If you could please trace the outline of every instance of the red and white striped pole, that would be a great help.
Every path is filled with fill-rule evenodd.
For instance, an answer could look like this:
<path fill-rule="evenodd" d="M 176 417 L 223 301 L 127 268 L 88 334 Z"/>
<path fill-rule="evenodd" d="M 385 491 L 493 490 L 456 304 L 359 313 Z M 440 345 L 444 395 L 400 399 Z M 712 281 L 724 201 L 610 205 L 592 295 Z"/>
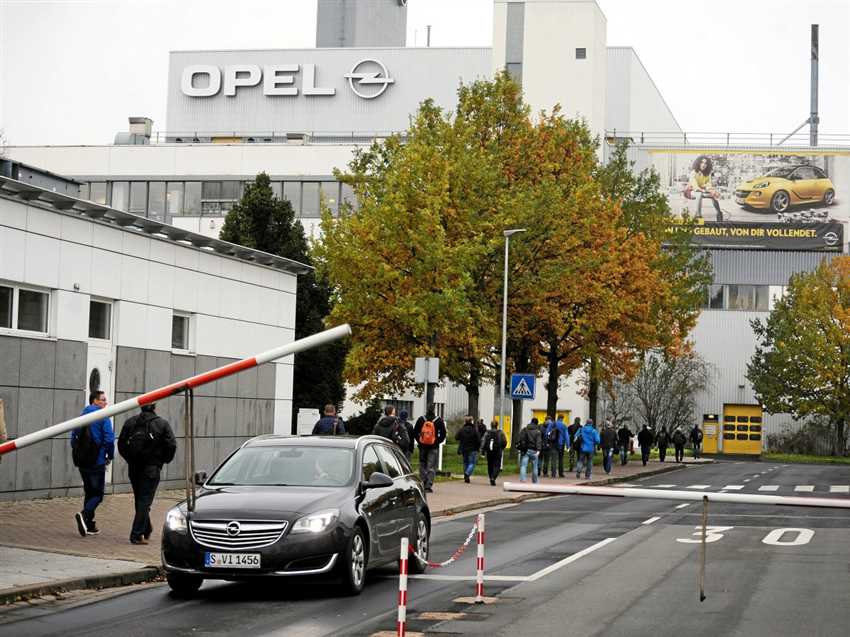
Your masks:
<path fill-rule="evenodd" d="M 477 540 L 476 579 L 475 604 L 484 603 L 484 579 L 485 557 L 485 515 L 482 513 L 478 515 L 477 528 Z"/>
<path fill-rule="evenodd" d="M 106 407 L 0 444 L 0 455 L 8 453 L 93 423 L 158 401 L 184 391 L 188 388 L 194 388 L 280 358 L 322 345 L 350 335 L 352 330 L 348 324 L 344 324 L 253 356 L 177 382 L 124 401 Z"/>
<path fill-rule="evenodd" d="M 399 567 L 400 568 L 399 579 L 398 604 L 397 629 L 397 637 L 404 637 L 406 629 L 406 606 L 407 602 L 408 568 L 409 539 L 406 537 L 402 537 L 401 541 Z"/>

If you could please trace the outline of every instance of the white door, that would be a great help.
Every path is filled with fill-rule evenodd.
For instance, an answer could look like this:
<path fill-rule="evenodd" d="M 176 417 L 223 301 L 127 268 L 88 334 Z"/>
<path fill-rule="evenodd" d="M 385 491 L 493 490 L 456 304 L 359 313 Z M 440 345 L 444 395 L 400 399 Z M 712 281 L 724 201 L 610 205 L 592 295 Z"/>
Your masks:
<path fill-rule="evenodd" d="M 90 310 L 92 314 L 90 326 L 88 345 L 86 382 L 86 401 L 90 392 L 97 390 L 105 391 L 109 405 L 114 402 L 114 349 L 111 337 L 113 332 L 113 319 L 112 306 L 110 302 L 92 299 Z M 112 463 L 106 471 L 106 483 L 112 483 Z"/>

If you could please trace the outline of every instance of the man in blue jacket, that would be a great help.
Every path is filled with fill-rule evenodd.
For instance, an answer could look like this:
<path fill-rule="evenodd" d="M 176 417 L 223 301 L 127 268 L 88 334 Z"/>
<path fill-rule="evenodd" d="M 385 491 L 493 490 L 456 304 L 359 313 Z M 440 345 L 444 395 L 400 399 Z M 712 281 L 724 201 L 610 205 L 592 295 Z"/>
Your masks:
<path fill-rule="evenodd" d="M 88 434 L 93 445 L 97 447 L 97 453 L 93 462 L 78 466 L 84 487 L 84 503 L 83 510 L 75 515 L 78 532 L 82 536 L 99 534 L 100 532 L 95 522 L 95 510 L 104 498 L 106 466 L 114 459 L 114 432 L 110 418 L 105 418 L 90 425 Z M 86 414 L 103 409 L 107 404 L 105 392 L 98 390 L 91 393 L 89 397 L 89 405 L 84 408 L 81 415 Z M 81 438 L 82 429 L 74 429 L 71 436 L 71 445 L 73 449 Z"/>
<path fill-rule="evenodd" d="M 593 458 L 596 448 L 601 442 L 601 438 L 594 425 L 592 419 L 588 418 L 585 424 L 579 431 L 577 435 L 579 442 L 579 459 L 577 465 L 577 470 L 576 477 L 580 479 L 581 470 L 583 464 L 585 469 L 585 479 L 589 480 L 591 478 Z"/>
<path fill-rule="evenodd" d="M 543 430 L 544 446 L 546 449 L 542 465 L 542 474 L 546 475 L 551 461 L 551 469 L 549 474 L 553 479 L 556 475 L 556 466 L 558 471 L 558 477 L 564 478 L 564 458 L 565 448 L 569 447 L 569 443 L 567 427 L 563 421 L 563 416 L 559 415 L 557 421 L 552 421 L 548 416 Z"/>
<path fill-rule="evenodd" d="M 336 407 L 332 404 L 327 404 L 324 408 L 324 415 L 315 425 L 312 431 L 312 435 L 345 435 L 347 431 L 341 418 L 336 415 Z"/>

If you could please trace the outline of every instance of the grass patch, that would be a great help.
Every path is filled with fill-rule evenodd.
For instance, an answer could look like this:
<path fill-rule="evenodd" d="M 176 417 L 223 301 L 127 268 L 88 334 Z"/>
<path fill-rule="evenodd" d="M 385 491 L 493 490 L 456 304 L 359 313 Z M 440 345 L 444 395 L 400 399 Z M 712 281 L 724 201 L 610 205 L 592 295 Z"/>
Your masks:
<path fill-rule="evenodd" d="M 850 457 L 838 456 L 822 456 L 799 454 L 765 453 L 761 457 L 763 460 L 775 462 L 788 463 L 814 464 L 850 465 Z"/>

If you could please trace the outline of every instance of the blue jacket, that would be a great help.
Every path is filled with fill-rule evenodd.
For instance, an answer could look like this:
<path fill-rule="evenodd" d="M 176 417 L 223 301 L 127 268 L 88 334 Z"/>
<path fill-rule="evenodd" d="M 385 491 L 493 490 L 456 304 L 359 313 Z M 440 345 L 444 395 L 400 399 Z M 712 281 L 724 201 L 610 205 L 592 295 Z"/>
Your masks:
<path fill-rule="evenodd" d="M 557 448 L 560 449 L 569 448 L 570 445 L 569 436 L 566 426 L 562 419 L 554 422 L 548 420 L 543 432 L 544 437 L 548 437 L 549 433 L 553 428 L 557 428 L 559 433 Z"/>
<path fill-rule="evenodd" d="M 107 460 L 111 461 L 114 457 L 114 446 L 115 440 L 113 427 L 110 418 L 105 418 L 90 425 L 90 432 L 94 441 L 100 448 L 97 460 L 94 466 L 99 467 L 104 466 Z M 83 409 L 81 416 L 101 409 L 98 405 L 90 404 Z M 71 435 L 71 443 L 72 447 L 78 436 L 78 429 L 74 429 Z"/>
<path fill-rule="evenodd" d="M 596 448 L 601 442 L 600 436 L 596 429 L 591 425 L 585 424 L 581 429 L 579 433 L 580 435 L 581 442 L 580 451 L 586 453 L 594 453 Z"/>
<path fill-rule="evenodd" d="M 335 416 L 323 416 L 315 425 L 312 432 L 312 435 L 334 435 L 334 425 L 336 422 L 336 435 L 344 435 L 347 433 L 342 418 Z"/>

